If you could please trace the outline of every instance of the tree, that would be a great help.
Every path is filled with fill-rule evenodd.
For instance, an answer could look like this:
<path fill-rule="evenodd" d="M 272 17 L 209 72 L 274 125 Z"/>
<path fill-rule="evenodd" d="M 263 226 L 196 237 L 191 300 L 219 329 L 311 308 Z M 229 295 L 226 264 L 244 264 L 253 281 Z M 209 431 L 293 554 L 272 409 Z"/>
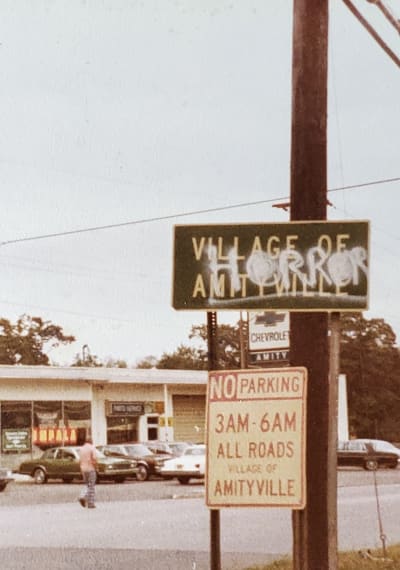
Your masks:
<path fill-rule="evenodd" d="M 84 356 L 79 353 L 76 353 L 74 361 L 71 366 L 74 367 L 103 367 L 103 364 L 99 361 L 97 356 L 95 355 L 91 355 L 90 353 Z"/>
<path fill-rule="evenodd" d="M 200 370 L 207 369 L 207 363 L 204 359 L 202 352 L 198 349 L 181 344 L 177 349 L 177 350 L 170 354 L 164 352 L 163 354 L 158 362 L 156 367 L 159 369 L 181 369 Z"/>
<path fill-rule="evenodd" d="M 367 320 L 359 313 L 342 313 L 341 322 L 340 371 L 345 374 L 347 378 L 350 431 L 359 437 L 372 437 L 400 441 L 400 354 L 396 344 L 396 336 L 390 326 L 382 319 L 375 319 Z"/>
<path fill-rule="evenodd" d="M 208 366 L 207 325 L 199 325 L 192 327 L 188 338 L 197 342 L 198 347 L 193 347 L 182 344 L 172 353 L 164 353 L 157 364 L 156 368 L 173 369 L 207 370 Z M 218 325 L 217 334 L 218 369 L 236 369 L 240 367 L 240 345 L 239 322 L 236 326 L 226 325 L 227 324 Z"/>
<path fill-rule="evenodd" d="M 75 341 L 75 337 L 71 336 L 65 335 L 61 327 L 48 321 L 44 321 L 39 317 L 32 317 L 28 315 L 23 315 L 17 319 L 16 324 L 12 324 L 8 319 L 0 318 L 0 363 L 11 365 L 19 364 L 28 365 L 49 365 L 49 359 L 46 352 L 51 348 L 55 348 L 61 344 L 68 344 Z"/>
<path fill-rule="evenodd" d="M 104 366 L 107 368 L 128 368 L 127 362 L 125 360 L 121 359 L 117 359 L 110 357 L 104 362 Z"/>
<path fill-rule="evenodd" d="M 136 368 L 143 369 L 147 369 L 156 368 L 158 361 L 156 357 L 152 355 L 150 355 L 138 360 L 136 363 Z"/>

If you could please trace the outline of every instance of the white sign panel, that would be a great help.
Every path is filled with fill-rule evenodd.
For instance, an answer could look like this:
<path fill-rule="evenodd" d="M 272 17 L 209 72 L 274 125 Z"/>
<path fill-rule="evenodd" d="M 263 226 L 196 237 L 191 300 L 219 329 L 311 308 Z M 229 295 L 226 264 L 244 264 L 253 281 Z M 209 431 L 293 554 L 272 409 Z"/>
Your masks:
<path fill-rule="evenodd" d="M 305 447 L 307 373 L 305 368 L 254 369 L 210 372 L 207 396 L 207 458 L 206 481 L 206 503 L 210 508 L 250 506 L 289 507 L 293 509 L 304 509 L 306 496 Z"/>
<path fill-rule="evenodd" d="M 253 311 L 248 313 L 249 339 L 249 351 L 257 351 L 289 349 L 289 334 L 290 328 L 288 311 Z"/>

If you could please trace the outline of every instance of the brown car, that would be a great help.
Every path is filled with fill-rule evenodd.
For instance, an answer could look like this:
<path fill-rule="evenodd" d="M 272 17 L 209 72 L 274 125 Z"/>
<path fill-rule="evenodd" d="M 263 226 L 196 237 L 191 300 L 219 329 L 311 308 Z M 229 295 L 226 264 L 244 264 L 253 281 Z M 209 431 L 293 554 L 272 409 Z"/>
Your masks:
<path fill-rule="evenodd" d="M 136 478 L 140 481 L 145 481 L 152 476 L 160 476 L 160 471 L 165 461 L 173 457 L 171 454 L 165 452 L 161 454 L 153 453 L 147 446 L 142 443 L 127 443 L 123 444 L 110 444 L 96 447 L 107 456 L 122 457 L 126 457 L 127 456 L 137 461 L 137 469 Z"/>

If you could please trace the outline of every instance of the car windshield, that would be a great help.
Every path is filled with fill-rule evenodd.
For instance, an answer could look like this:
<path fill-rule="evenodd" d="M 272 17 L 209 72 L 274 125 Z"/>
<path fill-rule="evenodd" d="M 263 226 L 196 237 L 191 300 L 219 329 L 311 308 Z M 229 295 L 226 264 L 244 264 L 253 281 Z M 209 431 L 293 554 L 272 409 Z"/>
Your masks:
<path fill-rule="evenodd" d="M 371 441 L 371 443 L 376 450 L 379 451 L 386 451 L 394 453 L 400 455 L 400 449 L 395 446 L 389 442 L 381 440 L 376 440 L 378 441 Z"/>
<path fill-rule="evenodd" d="M 202 447 L 198 446 L 200 447 L 195 447 L 189 448 L 185 451 L 184 455 L 192 455 L 190 456 L 199 455 L 204 455 L 205 453 L 205 447 L 201 446 Z"/>
<path fill-rule="evenodd" d="M 100 459 L 106 458 L 105 454 L 101 451 L 97 449 L 96 450 L 96 454 L 97 458 L 102 458 Z"/>
<path fill-rule="evenodd" d="M 142 444 L 131 444 L 129 445 L 125 445 L 124 448 L 125 448 L 129 455 L 138 455 L 142 456 L 153 455 L 150 449 L 144 445 Z"/>
<path fill-rule="evenodd" d="M 170 447 L 174 453 L 183 453 L 184 451 L 188 446 L 187 444 L 183 443 L 169 443 Z"/>

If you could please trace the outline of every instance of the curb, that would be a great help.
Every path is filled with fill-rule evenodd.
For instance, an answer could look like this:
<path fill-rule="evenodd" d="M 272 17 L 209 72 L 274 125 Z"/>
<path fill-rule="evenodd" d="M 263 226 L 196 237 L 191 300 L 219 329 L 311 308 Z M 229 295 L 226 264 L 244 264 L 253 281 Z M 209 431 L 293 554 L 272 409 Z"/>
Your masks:
<path fill-rule="evenodd" d="M 12 473 L 13 482 L 16 483 L 20 484 L 21 483 L 34 483 L 34 481 L 32 477 L 28 475 L 24 475 L 17 473 Z"/>

